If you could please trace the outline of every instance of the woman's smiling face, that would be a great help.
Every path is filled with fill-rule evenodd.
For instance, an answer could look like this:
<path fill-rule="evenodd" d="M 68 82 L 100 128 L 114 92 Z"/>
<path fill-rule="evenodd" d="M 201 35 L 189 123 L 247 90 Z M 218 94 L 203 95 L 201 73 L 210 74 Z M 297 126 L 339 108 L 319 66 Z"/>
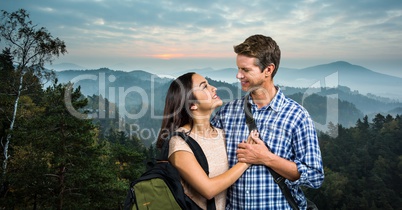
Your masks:
<path fill-rule="evenodd" d="M 199 109 L 212 110 L 222 105 L 223 103 L 222 101 L 216 93 L 217 88 L 211 85 L 209 85 L 207 80 L 202 76 L 198 74 L 194 74 L 192 77 L 193 88 L 192 89 L 194 95 L 197 100 L 196 104 L 198 108 Z"/>

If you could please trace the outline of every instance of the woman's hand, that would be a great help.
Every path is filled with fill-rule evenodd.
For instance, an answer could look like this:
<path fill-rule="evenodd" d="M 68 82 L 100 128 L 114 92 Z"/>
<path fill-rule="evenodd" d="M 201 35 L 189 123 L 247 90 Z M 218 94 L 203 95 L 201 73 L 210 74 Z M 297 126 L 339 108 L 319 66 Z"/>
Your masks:
<path fill-rule="evenodd" d="M 257 143 L 256 142 L 259 138 L 259 134 L 257 130 L 252 130 L 249 135 L 247 139 L 247 142 L 245 143 L 253 144 Z"/>
<path fill-rule="evenodd" d="M 240 162 L 244 162 L 250 164 L 261 164 L 265 165 L 265 161 L 268 159 L 269 161 L 269 155 L 272 154 L 266 146 L 264 142 L 259 138 L 259 134 L 258 131 L 254 130 L 252 131 L 251 131 L 249 136 L 247 140 L 247 142 L 243 142 L 238 145 L 237 153 L 237 157 L 239 161 Z"/>

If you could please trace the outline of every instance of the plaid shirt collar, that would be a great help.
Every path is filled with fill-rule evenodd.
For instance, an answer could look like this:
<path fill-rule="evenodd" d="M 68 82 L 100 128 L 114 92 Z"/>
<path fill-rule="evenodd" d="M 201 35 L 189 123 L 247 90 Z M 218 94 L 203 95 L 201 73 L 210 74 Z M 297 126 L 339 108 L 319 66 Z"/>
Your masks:
<path fill-rule="evenodd" d="M 261 108 L 261 110 L 263 110 L 271 108 L 273 111 L 278 112 L 285 103 L 285 97 L 281 90 L 278 86 L 275 86 L 276 90 L 277 88 L 277 93 L 268 105 Z M 256 105 L 252 99 L 251 95 L 249 94 L 245 97 L 248 97 L 248 102 L 252 104 L 253 109 L 255 110 L 257 105 Z"/>

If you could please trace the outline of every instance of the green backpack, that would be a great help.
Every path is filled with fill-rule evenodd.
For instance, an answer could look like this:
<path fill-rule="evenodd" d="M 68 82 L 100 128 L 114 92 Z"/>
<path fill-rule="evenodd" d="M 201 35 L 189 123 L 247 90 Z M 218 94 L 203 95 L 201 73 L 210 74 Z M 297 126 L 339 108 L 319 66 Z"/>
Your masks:
<path fill-rule="evenodd" d="M 180 175 L 176 168 L 168 162 L 169 141 L 169 137 L 164 143 L 162 149 L 161 158 L 148 170 L 137 179 L 130 184 L 130 188 L 124 205 L 124 209 L 129 210 L 176 210 L 180 209 L 189 210 L 197 210 L 201 209 L 198 205 L 185 194 L 180 181 Z M 205 155 L 197 142 L 189 136 L 181 132 L 176 132 L 171 135 L 173 136 L 177 135 L 185 140 L 192 150 L 197 160 L 208 176 L 209 173 L 208 164 Z M 214 197 L 213 199 L 207 201 L 207 210 L 216 210 Z"/>

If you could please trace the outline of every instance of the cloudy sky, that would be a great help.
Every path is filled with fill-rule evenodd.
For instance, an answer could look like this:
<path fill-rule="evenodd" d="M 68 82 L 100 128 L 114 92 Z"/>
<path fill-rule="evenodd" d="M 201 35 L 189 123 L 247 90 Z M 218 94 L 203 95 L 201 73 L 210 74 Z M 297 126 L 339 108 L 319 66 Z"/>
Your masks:
<path fill-rule="evenodd" d="M 229 1 L 215 0 L 162 0 L 158 1 L 146 0 L 0 0 L 0 9 L 12 12 L 22 8 L 27 10 L 32 21 L 39 26 L 45 27 L 53 36 L 65 41 L 69 53 L 55 60 L 53 64 L 72 63 L 88 69 L 106 67 L 118 70 L 133 70 L 140 69 L 157 73 L 166 73 L 191 69 L 210 67 L 216 69 L 236 67 L 233 46 L 240 43 L 248 36 L 254 34 L 263 34 L 273 37 L 278 43 L 282 51 L 281 67 L 294 68 L 302 68 L 341 60 L 379 72 L 402 77 L 402 0 L 310 0 L 300 1 L 292 0 L 284 1 L 262 0 L 233 0 Z"/>

